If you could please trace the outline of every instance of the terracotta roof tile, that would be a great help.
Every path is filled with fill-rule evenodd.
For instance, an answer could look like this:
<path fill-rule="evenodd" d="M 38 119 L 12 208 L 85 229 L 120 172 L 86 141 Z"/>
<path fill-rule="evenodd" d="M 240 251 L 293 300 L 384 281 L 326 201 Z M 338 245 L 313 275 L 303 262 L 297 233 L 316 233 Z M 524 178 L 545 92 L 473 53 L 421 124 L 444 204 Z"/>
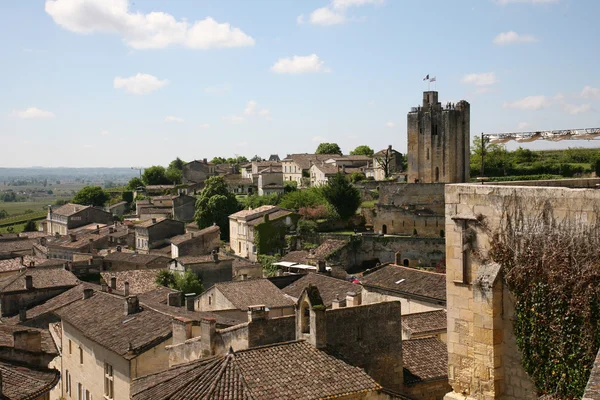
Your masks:
<path fill-rule="evenodd" d="M 348 292 L 362 291 L 362 286 L 343 280 L 316 273 L 309 273 L 281 290 L 286 294 L 296 299 L 298 299 L 306 287 L 310 285 L 316 286 L 321 296 L 323 303 L 326 307 L 330 307 L 333 301 L 337 298 L 345 299 Z"/>
<path fill-rule="evenodd" d="M 110 285 L 110 281 L 113 276 L 117 278 L 116 283 L 116 289 L 121 292 L 124 291 L 124 283 L 129 282 L 129 293 L 132 295 L 148 292 L 160 287 L 156 282 L 157 273 L 162 269 L 156 268 L 158 269 L 146 269 L 130 270 L 114 272 L 101 272 L 101 275 L 105 282 Z"/>
<path fill-rule="evenodd" d="M 350 242 L 343 240 L 327 239 L 309 255 L 309 258 L 314 258 L 322 260 L 326 259 L 334 253 L 346 246 Z"/>
<path fill-rule="evenodd" d="M 413 384 L 418 382 L 430 380 L 447 379 L 448 369 L 448 354 L 447 345 L 436 338 L 424 338 L 420 339 L 403 340 L 402 344 L 404 371 L 404 382 L 407 384 Z"/>
<path fill-rule="evenodd" d="M 299 250 L 297 251 L 292 251 L 285 255 L 281 258 L 281 261 L 292 262 L 298 263 L 302 264 L 306 262 L 306 258 L 309 256 L 309 252 L 305 250 Z"/>
<path fill-rule="evenodd" d="M 39 398 L 50 391 L 60 381 L 60 375 L 59 371 L 53 369 L 39 368 L 35 369 L 16 365 L 3 361 L 0 364 L 0 370 L 2 385 L 2 392 L 3 398 L 18 400 L 35 399 Z"/>
<path fill-rule="evenodd" d="M 438 332 L 441 331 L 446 331 L 447 327 L 447 314 L 445 310 L 438 310 L 404 315 L 402 315 L 402 326 L 410 335 L 419 335 Z"/>
<path fill-rule="evenodd" d="M 264 305 L 269 308 L 273 308 L 294 306 L 295 303 L 290 299 L 272 283 L 266 279 L 256 279 L 252 280 L 215 283 L 214 288 L 220 291 L 238 310 L 246 311 L 249 306 L 258 305 Z"/>
<path fill-rule="evenodd" d="M 380 386 L 361 369 L 347 364 L 303 341 L 295 341 L 234 352 L 224 355 L 180 365 L 163 372 L 134 380 L 131 391 L 133 400 L 173 400 L 177 399 L 236 400 L 313 400 L 380 390 Z"/>
<path fill-rule="evenodd" d="M 61 267 L 62 268 L 47 267 L 49 268 L 28 268 L 22 272 L 16 275 L 4 280 L 0 284 L 0 292 L 4 293 L 20 291 L 25 291 L 25 277 L 28 275 L 32 276 L 33 288 L 37 289 L 63 287 L 75 286 L 79 283 L 78 279 L 70 272 Z"/>
<path fill-rule="evenodd" d="M 446 276 L 443 274 L 420 270 L 412 268 L 390 264 L 382 267 L 370 273 L 363 275 L 361 282 L 365 287 L 371 286 L 414 295 L 426 297 L 441 301 L 446 301 Z"/>

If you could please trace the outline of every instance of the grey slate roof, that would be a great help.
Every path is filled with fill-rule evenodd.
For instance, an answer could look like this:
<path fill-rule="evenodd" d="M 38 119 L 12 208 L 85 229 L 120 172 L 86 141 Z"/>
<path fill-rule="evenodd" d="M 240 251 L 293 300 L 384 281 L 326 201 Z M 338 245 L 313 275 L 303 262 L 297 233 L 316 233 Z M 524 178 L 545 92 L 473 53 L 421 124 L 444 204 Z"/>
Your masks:
<path fill-rule="evenodd" d="M 392 264 L 388 264 L 370 273 L 364 275 L 360 282 L 366 287 L 375 287 L 412 295 L 426 297 L 440 301 L 446 302 L 446 275 Z"/>

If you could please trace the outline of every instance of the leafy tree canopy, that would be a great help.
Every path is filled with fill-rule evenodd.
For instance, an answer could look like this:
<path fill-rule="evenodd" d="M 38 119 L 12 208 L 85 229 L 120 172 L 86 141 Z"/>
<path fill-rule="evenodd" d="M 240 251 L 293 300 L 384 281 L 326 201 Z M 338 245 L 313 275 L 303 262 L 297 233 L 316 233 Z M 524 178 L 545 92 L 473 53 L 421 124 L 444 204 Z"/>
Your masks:
<path fill-rule="evenodd" d="M 318 147 L 317 146 L 316 154 L 337 154 L 342 155 L 342 152 L 338 144 L 334 143 L 320 143 Z"/>
<path fill-rule="evenodd" d="M 372 157 L 374 153 L 373 149 L 366 145 L 360 145 L 350 152 L 350 155 L 364 155 L 370 157 Z"/>
<path fill-rule="evenodd" d="M 29 220 L 24 227 L 23 231 L 26 232 L 36 232 L 38 229 L 37 224 L 35 221 L 31 220 Z"/>
<path fill-rule="evenodd" d="M 171 183 L 165 174 L 165 168 L 161 166 L 153 166 L 145 169 L 142 176 L 142 180 L 145 185 L 162 185 Z"/>
<path fill-rule="evenodd" d="M 235 157 L 231 157 L 227 158 L 221 157 L 214 157 L 211 161 L 211 163 L 216 164 L 237 164 L 248 163 L 249 161 L 247 157 L 243 156 L 237 156 Z"/>
<path fill-rule="evenodd" d="M 1 210 L 0 211 L 0 219 L 7 218 L 9 216 L 8 212 L 4 209 L 3 209 Z"/>
<path fill-rule="evenodd" d="M 223 177 L 219 176 L 209 177 L 205 182 L 205 186 L 197 200 L 196 205 L 195 219 L 200 229 L 208 227 L 215 223 L 220 227 L 222 239 L 227 239 L 229 236 L 229 215 L 239 211 L 240 206 L 234 194 L 230 192 Z"/>
<path fill-rule="evenodd" d="M 215 164 L 224 164 L 226 163 L 226 159 L 222 157 L 213 157 L 213 158 L 210 162 L 210 163 Z"/>
<path fill-rule="evenodd" d="M 143 187 L 145 186 L 142 180 L 143 179 L 137 178 L 139 177 L 134 177 L 128 182 L 127 187 L 128 190 L 133 191 L 137 190 L 138 187 Z"/>
<path fill-rule="evenodd" d="M 108 194 L 105 193 L 100 186 L 84 186 L 74 197 L 72 202 L 76 204 L 98 206 L 103 206 L 107 202 L 109 198 Z"/>
<path fill-rule="evenodd" d="M 182 177 L 182 170 L 174 167 L 169 166 L 165 172 L 165 176 L 168 181 L 172 183 L 177 184 L 181 183 Z"/>
<path fill-rule="evenodd" d="M 279 205 L 283 208 L 298 210 L 304 207 L 315 207 L 321 205 L 326 205 L 327 201 L 324 197 L 320 187 L 310 187 L 303 190 L 295 190 L 287 193 L 280 199 Z"/>
<path fill-rule="evenodd" d="M 168 169 L 172 168 L 180 171 L 183 169 L 183 165 L 186 163 L 178 157 L 170 163 L 168 167 Z"/>
<path fill-rule="evenodd" d="M 359 191 L 346 178 L 343 174 L 339 173 L 330 178 L 329 183 L 322 188 L 323 197 L 328 201 L 342 219 L 347 219 L 355 214 L 361 203 L 361 197 Z"/>
<path fill-rule="evenodd" d="M 155 281 L 157 285 L 165 286 L 180 291 L 185 294 L 190 293 L 200 294 L 204 291 L 204 287 L 196 274 L 189 270 L 185 271 L 184 273 L 167 270 L 162 270 L 157 273 Z"/>

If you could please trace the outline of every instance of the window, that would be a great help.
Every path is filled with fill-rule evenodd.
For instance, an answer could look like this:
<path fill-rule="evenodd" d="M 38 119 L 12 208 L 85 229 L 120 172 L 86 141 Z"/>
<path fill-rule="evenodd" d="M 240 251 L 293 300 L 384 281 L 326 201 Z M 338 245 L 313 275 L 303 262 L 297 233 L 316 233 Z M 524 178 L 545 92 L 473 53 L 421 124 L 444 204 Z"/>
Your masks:
<path fill-rule="evenodd" d="M 71 383 L 70 374 L 68 370 L 66 370 L 65 373 L 65 390 L 66 392 L 70 397 L 71 393 Z"/>
<path fill-rule="evenodd" d="M 84 354 L 82 346 L 79 346 L 79 356 L 80 364 L 83 364 L 83 354 Z"/>
<path fill-rule="evenodd" d="M 69 354 L 72 354 L 72 342 L 69 338 L 68 342 L 68 346 Z"/>
<path fill-rule="evenodd" d="M 212 303 L 212 297 L 210 294 L 208 297 L 208 304 L 211 305 Z"/>
<path fill-rule="evenodd" d="M 114 397 L 114 385 L 113 368 L 111 364 L 105 363 L 104 366 L 104 391 L 105 397 L 109 399 L 113 399 Z"/>
<path fill-rule="evenodd" d="M 85 390 L 85 400 L 92 400 L 92 396 L 89 391 L 90 390 Z"/>
<path fill-rule="evenodd" d="M 83 400 L 83 387 L 81 383 L 78 383 L 77 386 L 77 400 Z"/>

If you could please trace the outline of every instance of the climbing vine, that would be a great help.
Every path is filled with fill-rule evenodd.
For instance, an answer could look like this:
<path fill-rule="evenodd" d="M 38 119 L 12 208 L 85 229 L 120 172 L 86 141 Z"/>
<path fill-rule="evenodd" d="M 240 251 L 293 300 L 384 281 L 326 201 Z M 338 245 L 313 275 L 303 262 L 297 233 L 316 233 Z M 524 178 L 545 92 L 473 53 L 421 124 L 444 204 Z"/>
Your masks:
<path fill-rule="evenodd" d="M 514 333 L 521 353 L 523 367 L 533 380 L 540 394 L 548 394 L 560 399 L 580 398 L 583 394 L 597 352 L 600 346 L 600 224 L 597 217 L 593 222 L 578 218 L 557 219 L 549 203 L 528 200 L 528 204 L 521 203 L 515 196 L 507 200 L 499 229 L 492 235 L 490 257 L 501 265 L 504 280 L 515 299 Z"/>

